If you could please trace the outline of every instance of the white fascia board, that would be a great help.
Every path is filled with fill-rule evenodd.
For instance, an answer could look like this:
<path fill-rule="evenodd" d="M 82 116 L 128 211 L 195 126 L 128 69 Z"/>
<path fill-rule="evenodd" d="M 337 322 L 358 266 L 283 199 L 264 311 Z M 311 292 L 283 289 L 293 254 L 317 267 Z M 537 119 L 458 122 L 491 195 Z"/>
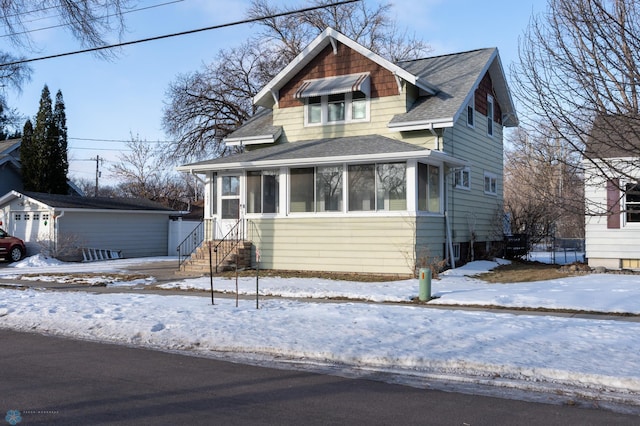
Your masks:
<path fill-rule="evenodd" d="M 230 146 L 242 146 L 264 144 L 271 144 L 275 142 L 274 138 L 270 136 L 259 136 L 261 137 L 241 138 L 237 138 L 225 140 L 225 145 Z"/>
<path fill-rule="evenodd" d="M 345 156 L 322 157 L 295 159 L 287 159 L 266 161 L 244 162 L 240 162 L 209 165 L 201 165 L 182 168 L 182 171 L 190 171 L 193 173 L 203 173 L 207 171 L 228 170 L 241 170 L 259 168 L 268 168 L 293 166 L 294 167 L 330 164 L 351 163 L 361 163 L 374 162 L 384 160 L 385 162 L 424 158 L 432 158 L 456 167 L 462 167 L 468 165 L 467 161 L 455 158 L 439 151 L 431 150 L 416 151 L 389 153 L 368 154 Z"/>
<path fill-rule="evenodd" d="M 436 92 L 426 83 L 418 82 L 418 77 L 385 59 L 340 33 L 332 28 L 328 27 L 315 39 L 278 74 L 254 96 L 253 101 L 254 105 L 267 105 L 266 97 L 277 91 L 308 63 L 323 49 L 331 43 L 331 39 L 334 39 L 359 53 L 368 59 L 381 66 L 408 82 L 432 94 Z"/>
<path fill-rule="evenodd" d="M 283 130 L 279 129 L 275 134 L 270 134 L 253 136 L 245 137 L 227 138 L 223 140 L 226 145 L 231 146 L 249 145 L 262 144 L 267 144 L 274 143 L 280 136 Z"/>
<path fill-rule="evenodd" d="M 148 210 L 129 210 L 107 209 L 96 209 L 74 208 L 69 208 L 51 207 L 47 206 L 56 212 L 75 213 L 99 213 L 122 214 L 153 214 L 176 215 L 179 211 L 170 211 Z"/>
<path fill-rule="evenodd" d="M 449 128 L 454 126 L 454 121 L 452 117 L 451 119 L 447 119 L 435 121 L 419 121 L 399 123 L 390 123 L 386 126 L 389 128 L 396 131 L 409 131 L 426 130 L 430 130 L 433 128 Z"/>
<path fill-rule="evenodd" d="M 14 199 L 21 198 L 30 203 L 35 204 L 45 209 L 52 209 L 52 207 L 42 202 L 14 190 L 13 190 L 7 194 L 0 199 L 0 205 L 4 205 L 4 204 L 14 200 Z"/>
<path fill-rule="evenodd" d="M 23 195 L 18 192 L 14 190 L 11 190 L 11 191 L 4 195 L 0 197 L 0 206 L 7 204 L 11 201 L 16 198 L 19 198 Z"/>

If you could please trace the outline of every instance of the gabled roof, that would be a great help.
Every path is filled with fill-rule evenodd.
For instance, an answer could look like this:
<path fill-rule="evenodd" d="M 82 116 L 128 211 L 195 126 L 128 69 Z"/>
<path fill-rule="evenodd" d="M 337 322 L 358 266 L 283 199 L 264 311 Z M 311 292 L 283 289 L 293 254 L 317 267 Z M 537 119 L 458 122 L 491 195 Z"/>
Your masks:
<path fill-rule="evenodd" d="M 497 100 L 503 112 L 503 125 L 507 127 L 517 126 L 518 121 L 513 102 L 507 85 L 497 49 L 493 48 L 482 49 L 404 62 L 398 64 L 439 91 L 434 95 L 420 98 L 406 113 L 396 115 L 389 124 L 389 128 L 398 128 L 404 130 L 415 130 L 433 127 L 451 127 L 464 111 L 467 105 L 484 76 L 488 72 L 491 78 L 496 94 Z"/>
<path fill-rule="evenodd" d="M 12 155 L 13 152 L 19 148 L 21 143 L 21 139 L 10 139 L 6 140 L 0 141 L 0 165 L 7 163 L 13 164 L 17 168 L 21 168 L 18 160 L 17 155 Z"/>
<path fill-rule="evenodd" d="M 334 164 L 344 162 L 366 162 L 404 160 L 411 158 L 432 158 L 456 167 L 468 165 L 465 161 L 450 156 L 439 151 L 431 150 L 412 144 L 378 135 L 328 138 L 281 144 L 220 158 L 180 166 L 176 170 L 188 172 L 198 172 L 214 170 L 228 170 L 264 167 L 293 166 L 311 166 L 321 164 Z"/>
<path fill-rule="evenodd" d="M 634 115 L 599 115 L 595 119 L 591 130 L 587 136 L 585 151 L 586 156 L 591 159 L 598 158 L 635 158 L 640 156 L 640 116 Z"/>
<path fill-rule="evenodd" d="M 65 210 L 104 210 L 111 211 L 118 210 L 123 211 L 154 212 L 170 214 L 177 212 L 160 204 L 149 200 L 136 198 L 118 198 L 96 197 L 84 197 L 23 191 L 25 192 L 12 191 L 0 198 L 0 205 L 4 204 L 16 198 L 27 197 L 44 206 Z"/>
<path fill-rule="evenodd" d="M 435 93 L 434 88 L 430 86 L 427 82 L 419 81 L 418 77 L 395 64 L 378 55 L 342 34 L 333 29 L 328 27 L 315 39 L 261 90 L 254 98 L 254 104 L 269 108 L 278 102 L 278 91 L 293 77 L 297 74 L 309 63 L 324 49 L 331 44 L 336 50 L 336 42 L 343 44 L 359 53 L 375 63 L 385 68 L 398 77 L 414 85 L 428 93 Z"/>
<path fill-rule="evenodd" d="M 498 103 L 503 114 L 502 125 L 506 127 L 518 126 L 518 119 L 499 56 L 497 48 L 489 48 L 402 62 L 394 64 L 376 54 L 331 28 L 327 28 L 286 67 L 263 88 L 254 98 L 254 104 L 270 109 L 279 101 L 279 90 L 317 56 L 326 47 L 340 42 L 388 70 L 397 77 L 419 88 L 421 95 L 406 113 L 396 115 L 388 124 L 389 128 L 400 131 L 419 130 L 434 128 L 451 127 L 465 111 L 468 104 L 485 75 L 489 72 Z M 257 136 L 249 127 L 241 135 L 245 141 Z M 272 125 L 272 117 L 261 116 L 263 126 Z M 232 142 L 239 138 L 235 132 L 230 135 Z M 273 138 L 274 132 L 269 132 L 269 138 Z M 263 139 L 260 134 L 258 140 Z"/>

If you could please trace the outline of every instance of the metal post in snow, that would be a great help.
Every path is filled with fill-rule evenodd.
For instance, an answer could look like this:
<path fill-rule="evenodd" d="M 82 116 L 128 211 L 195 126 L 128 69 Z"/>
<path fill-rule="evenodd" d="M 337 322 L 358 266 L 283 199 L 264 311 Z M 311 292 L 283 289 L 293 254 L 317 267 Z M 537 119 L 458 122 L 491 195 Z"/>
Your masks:
<path fill-rule="evenodd" d="M 212 242 L 208 241 L 209 258 L 210 276 L 211 299 L 212 305 L 215 305 L 214 300 L 213 279 L 213 272 L 212 257 L 211 246 Z"/>
<path fill-rule="evenodd" d="M 256 246 L 256 309 L 259 309 L 259 271 L 260 253 L 258 248 Z"/>

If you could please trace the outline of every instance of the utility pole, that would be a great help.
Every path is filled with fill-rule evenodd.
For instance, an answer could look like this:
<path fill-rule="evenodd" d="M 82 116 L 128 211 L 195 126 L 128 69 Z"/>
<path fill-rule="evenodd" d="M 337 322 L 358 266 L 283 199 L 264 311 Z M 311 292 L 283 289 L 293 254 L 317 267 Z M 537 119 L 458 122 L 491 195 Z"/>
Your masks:
<path fill-rule="evenodd" d="M 99 169 L 100 159 L 99 155 L 96 155 L 95 162 L 96 160 L 96 166 L 95 185 L 95 192 L 94 196 L 96 197 L 98 196 L 99 178 L 101 174 L 100 170 Z"/>

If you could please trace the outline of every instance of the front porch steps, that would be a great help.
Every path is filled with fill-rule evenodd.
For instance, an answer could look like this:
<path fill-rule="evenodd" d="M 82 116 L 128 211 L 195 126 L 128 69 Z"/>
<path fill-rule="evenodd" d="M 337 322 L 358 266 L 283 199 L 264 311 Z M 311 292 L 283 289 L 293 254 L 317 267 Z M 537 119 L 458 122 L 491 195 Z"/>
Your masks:
<path fill-rule="evenodd" d="M 246 269 L 251 267 L 252 251 L 252 243 L 248 241 L 240 241 L 238 244 L 222 263 L 217 268 L 218 272 L 222 272 L 226 271 L 235 270 L 237 264 L 238 269 Z M 180 267 L 178 274 L 182 273 L 187 274 L 209 274 L 210 270 L 209 251 L 208 241 L 204 241 Z M 212 241 L 211 250 L 211 263 L 215 274 L 216 264 L 216 254 L 213 247 L 220 241 Z"/>

